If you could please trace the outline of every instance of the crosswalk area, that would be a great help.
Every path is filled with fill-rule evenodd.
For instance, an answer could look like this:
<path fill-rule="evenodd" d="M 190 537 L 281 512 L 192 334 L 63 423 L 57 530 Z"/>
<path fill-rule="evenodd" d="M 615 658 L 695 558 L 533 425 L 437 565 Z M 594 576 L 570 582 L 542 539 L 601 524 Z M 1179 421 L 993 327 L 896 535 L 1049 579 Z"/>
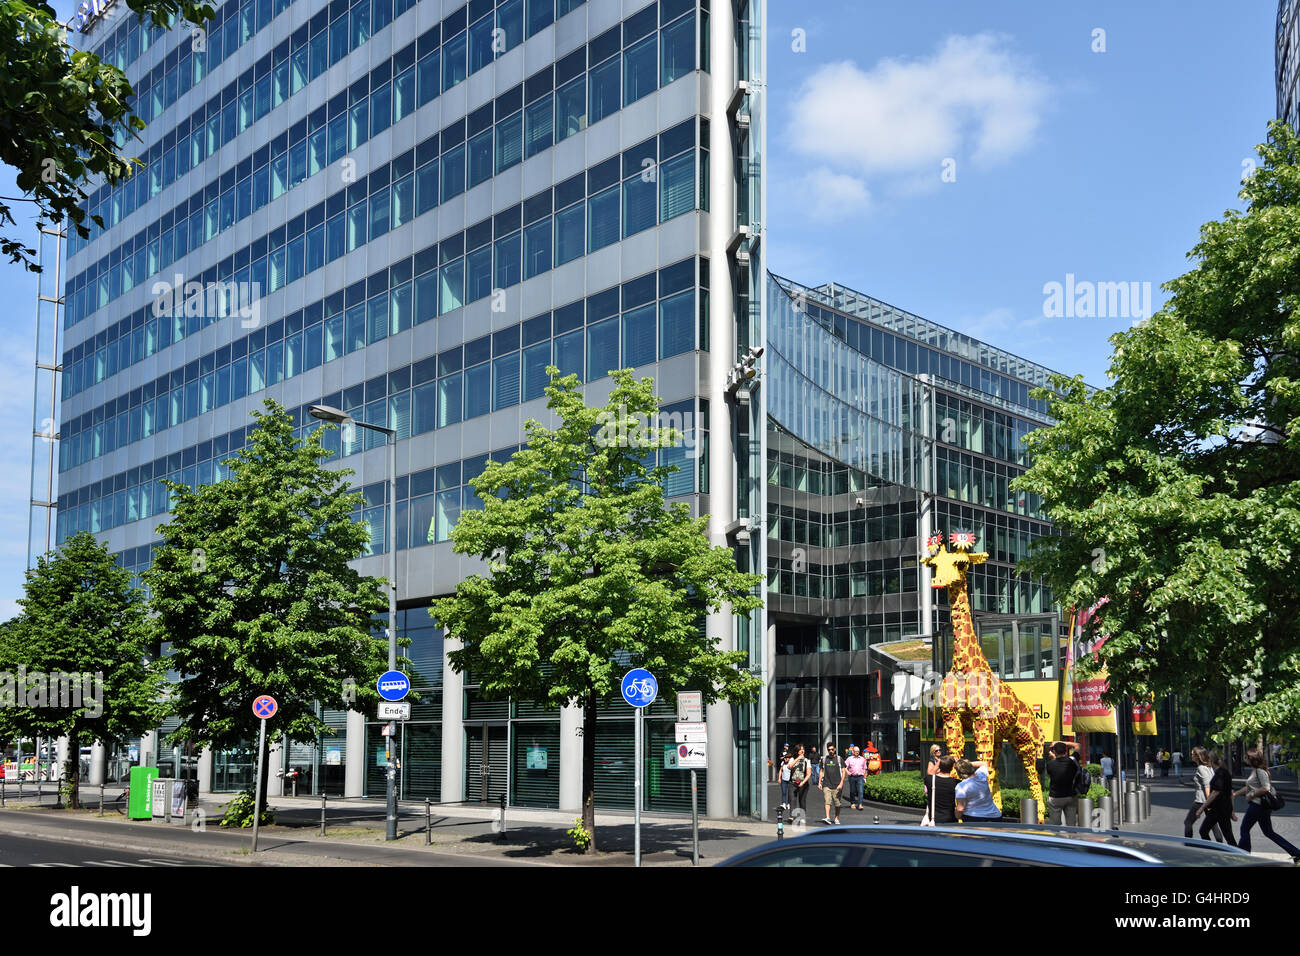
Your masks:
<path fill-rule="evenodd" d="M 111 867 L 132 867 L 137 868 L 160 867 L 190 867 L 202 865 L 195 862 L 163 858 L 143 858 L 136 861 L 92 860 L 75 863 L 67 862 L 46 862 L 30 864 L 31 866 L 49 868 Z"/>

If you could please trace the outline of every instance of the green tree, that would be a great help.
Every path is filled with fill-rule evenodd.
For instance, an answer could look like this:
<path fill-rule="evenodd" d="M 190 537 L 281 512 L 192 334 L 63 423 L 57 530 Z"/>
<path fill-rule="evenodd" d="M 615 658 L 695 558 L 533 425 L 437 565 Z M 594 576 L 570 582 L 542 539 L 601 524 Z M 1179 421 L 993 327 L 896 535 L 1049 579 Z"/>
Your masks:
<path fill-rule="evenodd" d="M 379 699 L 373 685 L 387 664 L 386 642 L 375 635 L 374 615 L 388 607 L 382 579 L 363 577 L 348 563 L 366 553 L 371 535 L 366 525 L 351 519 L 362 495 L 346 491 L 351 470 L 326 470 L 319 428 L 297 440 L 291 418 L 278 404 L 268 399 L 245 448 L 224 463 L 230 477 L 195 490 L 174 482 L 166 482 L 174 497 L 171 519 L 157 530 L 164 541 L 144 579 L 151 590 L 159 640 L 171 643 L 169 666 L 183 676 L 172 697 L 180 725 L 172 737 L 218 750 L 256 739 L 260 722 L 251 708 L 257 695 L 271 694 L 280 707 L 268 724 L 268 739 L 311 740 L 332 732 L 316 712 L 315 703 L 338 709 Z"/>
<path fill-rule="evenodd" d="M 163 711 L 164 676 L 159 662 L 151 659 L 142 593 L 131 584 L 129 572 L 119 566 L 90 533 L 78 533 L 27 572 L 21 615 L 6 624 L 0 636 L 0 671 L 7 672 L 0 687 L 0 739 L 20 737 L 68 738 L 66 777 L 71 785 L 70 806 L 79 808 L 79 755 L 83 742 L 121 743 L 158 725 Z M 19 680 L 19 667 L 25 668 L 26 680 Z"/>
<path fill-rule="evenodd" d="M 463 579 L 454 596 L 434 602 L 434 616 L 461 645 L 447 655 L 453 667 L 480 682 L 485 697 L 511 696 L 554 706 L 578 703 L 584 707 L 583 758 L 583 824 L 593 837 L 587 852 L 595 852 L 594 787 L 598 705 L 618 688 L 623 672 L 633 667 L 649 668 L 670 701 L 680 689 L 702 690 L 705 702 L 753 700 L 762 683 L 748 671 L 745 652 L 722 652 L 703 630 L 703 615 L 726 607 L 739 616 L 761 605 L 759 576 L 739 573 L 732 550 L 710 546 L 705 533 L 708 517 L 692 518 L 684 502 L 665 506 L 663 480 L 675 467 L 647 465 L 647 457 L 682 438 L 676 432 L 647 424 L 659 412 L 651 378 L 635 382 L 630 370 L 614 372 L 614 388 L 604 409 L 586 407 L 575 376 L 560 378 L 552 366 L 547 405 L 560 422 L 553 431 L 530 419 L 525 426 L 527 445 L 508 462 L 493 462 L 471 483 L 484 508 L 463 512 L 451 536 L 457 553 L 487 558 L 489 574 Z"/>
<path fill-rule="evenodd" d="M 134 93 L 123 72 L 88 51 L 73 50 L 51 4 L 27 3 L 22 0 L 0 0 L 0 45 L 5 69 L 0 70 L 0 161 L 17 170 L 16 182 L 24 197 L 0 197 L 0 228 L 16 225 L 9 202 L 34 202 L 44 221 L 59 223 L 67 219 L 81 237 L 90 236 L 88 218 L 80 203 L 87 197 L 82 185 L 93 176 L 113 184 L 130 175 L 140 163 L 118 152 L 119 145 L 146 125 L 132 110 Z M 201 27 L 213 13 L 210 5 L 189 0 L 127 0 L 127 5 L 141 21 L 164 27 L 183 19 Z M 0 237 L 0 253 L 36 272 L 35 251 L 16 237 Z"/>
<path fill-rule="evenodd" d="M 1062 536 L 1045 538 L 1025 567 L 1044 576 L 1064 607 L 1086 608 L 1106 597 L 1095 631 L 1111 635 L 1099 654 L 1110 674 L 1110 701 L 1171 693 L 1206 693 L 1225 704 L 1219 730 L 1223 737 L 1288 734 L 1294 744 L 1300 723 L 1300 582 L 1296 560 L 1300 524 L 1300 144 L 1291 128 L 1275 122 L 1259 151 L 1261 163 L 1239 192 L 1247 207 L 1203 226 L 1189 272 L 1165 285 L 1170 299 L 1152 318 L 1114 336 L 1110 387 L 1090 392 L 1080 380 L 1058 377 L 1038 396 L 1049 400 L 1057 423 L 1027 437 L 1033 465 L 1013 486 L 1042 496 Z"/>

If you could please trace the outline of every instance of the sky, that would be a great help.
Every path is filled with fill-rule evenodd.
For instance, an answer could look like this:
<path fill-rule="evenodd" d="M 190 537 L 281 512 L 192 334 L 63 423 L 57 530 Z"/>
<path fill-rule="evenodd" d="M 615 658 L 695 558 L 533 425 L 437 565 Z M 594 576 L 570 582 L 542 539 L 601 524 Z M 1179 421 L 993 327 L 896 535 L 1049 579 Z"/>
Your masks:
<path fill-rule="evenodd" d="M 1107 338 L 1163 303 L 1162 284 L 1185 271 L 1201 224 L 1242 206 L 1236 192 L 1275 111 L 1273 43 L 1276 1 L 1098 0 L 1085 5 L 1003 0 L 895 4 L 874 0 L 768 0 L 766 210 L 768 269 L 808 285 L 837 282 L 1057 370 L 1104 387 L 1111 349 Z M 9 448 L 9 466 L 0 470 L 0 620 L 18 613 L 27 553 L 36 277 L 4 262 L 0 271 L 0 380 L 0 447 Z M 1103 296 L 1094 309 L 1052 308 L 1051 283 L 1077 291 L 1087 283 L 1124 283 L 1134 294 L 1126 311 Z M 0 232 L 36 238 L 27 203 L 14 203 L 17 225 Z M 16 195 L 12 171 L 0 167 L 0 195 Z M 69 0 L 53 2 L 65 20 L 75 5 Z"/>

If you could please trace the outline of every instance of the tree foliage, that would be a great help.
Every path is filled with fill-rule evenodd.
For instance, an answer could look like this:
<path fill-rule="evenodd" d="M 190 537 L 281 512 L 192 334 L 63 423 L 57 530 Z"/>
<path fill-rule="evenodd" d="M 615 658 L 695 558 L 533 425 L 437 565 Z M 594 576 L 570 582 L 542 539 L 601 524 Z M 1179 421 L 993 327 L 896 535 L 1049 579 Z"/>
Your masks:
<path fill-rule="evenodd" d="M 484 508 L 463 512 L 451 536 L 456 552 L 486 558 L 489 572 L 464 579 L 453 596 L 435 602 L 433 614 L 462 645 L 447 655 L 455 670 L 472 674 L 486 696 L 511 696 L 554 706 L 579 703 L 584 706 L 583 822 L 595 848 L 594 785 L 597 706 L 616 692 L 623 673 L 634 667 L 647 667 L 658 679 L 661 695 L 673 700 L 678 690 L 700 690 L 706 702 L 751 700 L 759 691 L 761 682 L 748 671 L 746 652 L 722 652 L 703 630 L 704 613 L 726 607 L 740 615 L 759 607 L 759 576 L 739 573 L 732 551 L 707 543 L 707 517 L 692 518 L 686 503 L 665 504 L 663 479 L 676 468 L 646 464 L 656 450 L 681 440 L 673 430 L 644 425 L 659 412 L 652 379 L 634 380 L 629 369 L 614 373 L 614 387 L 605 408 L 586 407 L 575 376 L 560 378 L 552 366 L 547 405 L 559 421 L 552 431 L 533 419 L 525 424 L 527 444 L 508 461 L 491 463 L 472 484 Z"/>
<path fill-rule="evenodd" d="M 172 518 L 157 530 L 164 540 L 144 578 L 151 589 L 159 638 L 172 644 L 168 664 L 184 678 L 175 689 L 174 708 L 181 722 L 173 738 L 219 749 L 255 739 L 260 725 L 251 708 L 257 695 L 271 694 L 280 708 L 268 724 L 268 739 L 312 740 L 329 730 L 314 706 L 339 709 L 379 700 L 373 684 L 387 663 L 386 643 L 373 632 L 374 615 L 388 607 L 382 579 L 365 578 L 347 564 L 366 553 L 370 530 L 351 518 L 361 494 L 346 492 L 349 470 L 329 471 L 320 462 L 326 454 L 317 428 L 301 441 L 294 436 L 292 419 L 277 403 L 267 399 L 246 447 L 224 463 L 230 477 L 196 490 L 168 481 L 173 497 Z"/>
<path fill-rule="evenodd" d="M 1161 312 L 1112 337 L 1111 386 L 1091 393 L 1080 380 L 1058 377 L 1038 396 L 1049 399 L 1056 424 L 1030 434 L 1027 441 L 1034 464 L 1014 485 L 1042 496 L 1062 536 L 1046 539 L 1025 566 L 1046 579 L 1064 607 L 1087 608 L 1108 596 L 1096 619 L 1095 633 L 1111 635 L 1099 655 L 1110 671 L 1110 698 L 1203 693 L 1226 703 L 1219 729 L 1224 736 L 1295 735 L 1300 727 L 1300 324 L 1300 143 L 1291 128 L 1275 122 L 1259 152 L 1262 162 L 1240 191 L 1247 207 L 1203 226 L 1189 272 L 1164 286 L 1171 296 Z"/>
<path fill-rule="evenodd" d="M 67 776 L 72 785 L 71 806 L 78 807 L 79 747 L 94 740 L 117 744 L 156 727 L 162 718 L 164 681 L 160 663 L 151 655 L 142 595 L 131 583 L 130 576 L 88 532 L 81 532 L 65 542 L 59 550 L 38 559 L 37 566 L 27 572 L 21 615 L 6 624 L 0 636 L 0 669 L 13 679 L 14 701 L 0 701 L 0 739 L 23 737 L 68 738 Z M 25 687 L 16 680 L 21 666 L 29 679 L 38 674 L 37 680 Z M 7 680 L 0 695 L 7 697 L 11 689 Z"/>
<path fill-rule="evenodd" d="M 0 46 L 4 55 L 0 75 L 0 160 L 17 171 L 17 187 L 37 204 L 43 220 L 59 224 L 67 219 L 81 236 L 89 237 L 89 224 L 80 203 L 87 197 L 83 185 L 93 176 L 114 184 L 130 174 L 140 163 L 119 153 L 117 143 L 126 133 L 136 137 L 145 124 L 133 110 L 133 91 L 123 72 L 89 51 L 73 50 L 51 4 L 0 0 Z M 127 6 L 143 21 L 164 27 L 183 19 L 200 26 L 213 15 L 212 6 L 192 0 L 127 0 Z M 15 237 L 0 237 L 0 253 L 36 272 L 35 251 Z M 0 200 L 0 228 L 15 225 L 10 205 Z"/>

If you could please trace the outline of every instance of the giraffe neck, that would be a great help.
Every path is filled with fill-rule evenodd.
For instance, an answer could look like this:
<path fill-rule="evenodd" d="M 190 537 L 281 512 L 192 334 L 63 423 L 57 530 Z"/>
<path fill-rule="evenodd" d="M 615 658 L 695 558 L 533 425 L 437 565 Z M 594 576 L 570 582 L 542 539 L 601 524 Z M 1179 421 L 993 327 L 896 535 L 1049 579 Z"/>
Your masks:
<path fill-rule="evenodd" d="M 963 573 L 956 584 L 950 586 L 950 618 L 954 633 L 953 656 L 953 670 L 960 672 L 991 672 L 991 668 L 982 651 L 973 626 L 966 578 Z"/>

